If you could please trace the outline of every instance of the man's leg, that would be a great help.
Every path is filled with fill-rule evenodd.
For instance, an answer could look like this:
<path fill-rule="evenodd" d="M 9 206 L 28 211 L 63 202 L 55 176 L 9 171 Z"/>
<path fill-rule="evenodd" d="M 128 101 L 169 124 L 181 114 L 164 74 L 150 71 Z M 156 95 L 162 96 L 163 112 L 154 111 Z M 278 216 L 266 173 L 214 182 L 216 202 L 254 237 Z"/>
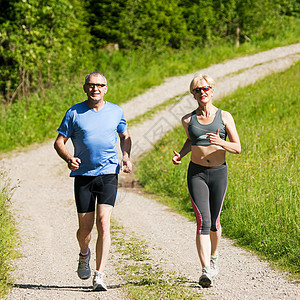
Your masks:
<path fill-rule="evenodd" d="M 98 235 L 96 246 L 96 270 L 100 272 L 101 273 L 103 273 L 108 257 L 110 247 L 111 243 L 110 228 L 110 221 L 113 208 L 113 206 L 111 205 L 104 204 L 101 204 L 97 205 L 97 212 L 96 223 L 97 227 Z"/>
<path fill-rule="evenodd" d="M 79 277 L 84 280 L 89 278 L 91 275 L 91 270 L 89 265 L 91 254 L 88 246 L 91 238 L 91 232 L 93 227 L 94 221 L 94 212 L 90 212 L 88 213 L 78 213 L 79 227 L 78 231 L 77 232 L 77 238 L 79 243 L 80 249 L 79 260 L 77 272 Z"/>
<path fill-rule="evenodd" d="M 94 212 L 89 212 L 87 213 L 78 213 L 79 229 L 78 227 L 77 234 L 77 239 L 79 244 L 80 250 L 82 254 L 86 254 L 88 252 L 88 248 L 91 238 L 91 233 L 93 228 L 94 222 Z"/>

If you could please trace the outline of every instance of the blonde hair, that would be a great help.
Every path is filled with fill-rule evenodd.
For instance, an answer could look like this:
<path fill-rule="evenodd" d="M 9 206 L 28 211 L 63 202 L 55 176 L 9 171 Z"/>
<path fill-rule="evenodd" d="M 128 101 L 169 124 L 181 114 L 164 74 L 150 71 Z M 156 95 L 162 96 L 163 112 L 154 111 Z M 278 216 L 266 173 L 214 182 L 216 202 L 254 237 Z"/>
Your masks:
<path fill-rule="evenodd" d="M 213 88 L 215 87 L 215 81 L 208 75 L 204 75 L 200 73 L 196 73 L 193 78 L 193 79 L 190 84 L 190 92 L 193 93 L 193 91 L 195 88 L 199 83 L 199 82 L 203 80 L 206 81 L 209 86 Z"/>

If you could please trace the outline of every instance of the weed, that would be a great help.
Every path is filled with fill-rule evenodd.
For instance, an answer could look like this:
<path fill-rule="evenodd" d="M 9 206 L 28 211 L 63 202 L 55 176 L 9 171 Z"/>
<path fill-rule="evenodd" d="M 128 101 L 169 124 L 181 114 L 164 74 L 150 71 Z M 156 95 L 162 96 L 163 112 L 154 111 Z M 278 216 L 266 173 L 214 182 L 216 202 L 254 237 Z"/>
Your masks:
<path fill-rule="evenodd" d="M 198 299 L 202 297 L 200 289 L 191 288 L 190 284 L 186 278 L 165 271 L 152 260 L 146 242 L 133 236 L 128 237 L 123 227 L 117 224 L 115 220 L 112 223 L 112 235 L 116 242 L 117 250 L 120 254 L 119 260 L 116 264 L 119 273 L 125 281 L 124 288 L 130 299 Z"/>

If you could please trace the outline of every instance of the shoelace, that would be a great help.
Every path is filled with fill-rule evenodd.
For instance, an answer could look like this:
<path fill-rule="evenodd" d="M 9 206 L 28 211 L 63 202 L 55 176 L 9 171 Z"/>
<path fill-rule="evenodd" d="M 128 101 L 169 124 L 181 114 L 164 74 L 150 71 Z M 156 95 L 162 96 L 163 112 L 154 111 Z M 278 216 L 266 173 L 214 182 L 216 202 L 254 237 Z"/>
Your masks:
<path fill-rule="evenodd" d="M 88 257 L 86 257 L 80 256 L 79 259 L 79 268 L 82 269 L 88 269 L 89 266 Z"/>
<path fill-rule="evenodd" d="M 211 256 L 210 262 L 211 268 L 216 268 L 217 266 L 217 258 L 212 258 Z"/>

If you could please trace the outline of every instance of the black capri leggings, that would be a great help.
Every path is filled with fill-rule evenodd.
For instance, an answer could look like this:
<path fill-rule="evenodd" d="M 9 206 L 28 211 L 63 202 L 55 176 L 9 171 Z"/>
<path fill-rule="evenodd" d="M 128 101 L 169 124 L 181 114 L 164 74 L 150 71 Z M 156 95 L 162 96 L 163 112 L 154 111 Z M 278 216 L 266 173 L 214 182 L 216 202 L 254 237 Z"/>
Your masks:
<path fill-rule="evenodd" d="M 196 217 L 197 223 L 197 234 L 208 235 L 212 231 L 216 231 L 220 229 L 220 215 L 228 184 L 228 170 L 226 162 L 220 166 L 212 167 L 206 167 L 190 162 L 188 169 L 187 178 L 188 188 L 191 200 Z"/>

